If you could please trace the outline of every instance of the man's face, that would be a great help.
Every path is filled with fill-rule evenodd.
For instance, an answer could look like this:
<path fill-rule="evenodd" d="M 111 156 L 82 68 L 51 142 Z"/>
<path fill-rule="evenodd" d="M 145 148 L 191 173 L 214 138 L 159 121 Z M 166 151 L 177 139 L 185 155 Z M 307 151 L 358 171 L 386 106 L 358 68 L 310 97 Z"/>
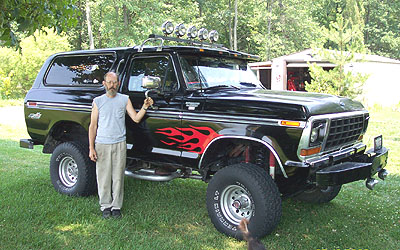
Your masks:
<path fill-rule="evenodd" d="M 105 81 L 103 81 L 103 85 L 105 86 L 107 93 L 110 96 L 114 96 L 118 93 L 117 92 L 119 85 L 118 79 L 115 73 L 110 73 L 106 75 Z"/>

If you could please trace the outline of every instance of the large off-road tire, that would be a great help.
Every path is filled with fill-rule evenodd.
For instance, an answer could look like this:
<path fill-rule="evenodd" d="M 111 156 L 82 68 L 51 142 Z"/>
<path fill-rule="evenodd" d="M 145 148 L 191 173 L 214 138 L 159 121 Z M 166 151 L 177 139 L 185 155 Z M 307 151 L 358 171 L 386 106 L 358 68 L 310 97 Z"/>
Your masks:
<path fill-rule="evenodd" d="M 57 146 L 55 150 L 53 151 L 50 162 L 50 175 L 53 186 L 60 193 L 73 196 L 88 196 L 94 194 L 96 191 L 96 170 L 94 162 L 92 162 L 88 156 L 88 148 L 81 145 L 75 142 L 66 142 Z"/>
<path fill-rule="evenodd" d="M 294 197 L 294 199 L 299 200 L 304 202 L 320 204 L 329 202 L 335 198 L 339 193 L 341 189 L 341 185 L 337 185 L 339 186 L 316 187 L 312 189 L 308 190 L 307 190 Z"/>
<path fill-rule="evenodd" d="M 242 234 L 238 228 L 239 222 L 244 218 L 249 219 L 249 230 L 254 237 L 262 237 L 272 232 L 280 221 L 282 208 L 281 207 L 281 199 L 279 191 L 275 183 L 266 171 L 252 164 L 244 163 L 238 163 L 224 168 L 218 171 L 212 178 L 208 186 L 206 199 L 209 216 L 217 230 L 227 235 L 239 239 L 243 238 Z"/>

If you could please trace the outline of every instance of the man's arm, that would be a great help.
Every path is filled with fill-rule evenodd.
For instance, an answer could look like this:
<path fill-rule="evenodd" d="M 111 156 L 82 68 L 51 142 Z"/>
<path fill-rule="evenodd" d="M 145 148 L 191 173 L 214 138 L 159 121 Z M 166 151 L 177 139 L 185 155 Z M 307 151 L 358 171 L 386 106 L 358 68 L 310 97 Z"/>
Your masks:
<path fill-rule="evenodd" d="M 153 100 L 149 97 L 150 98 L 145 99 L 144 103 L 141 109 L 137 112 L 135 111 L 132 104 L 130 100 L 128 98 L 128 102 L 126 108 L 128 114 L 135 123 L 139 123 L 144 116 L 148 107 L 153 104 Z"/>
<path fill-rule="evenodd" d="M 92 110 L 91 115 L 91 122 L 89 126 L 89 156 L 92 161 L 96 162 L 97 160 L 97 153 L 95 150 L 95 139 L 97 134 L 98 122 L 99 112 L 97 107 L 95 103 L 93 102 Z"/>

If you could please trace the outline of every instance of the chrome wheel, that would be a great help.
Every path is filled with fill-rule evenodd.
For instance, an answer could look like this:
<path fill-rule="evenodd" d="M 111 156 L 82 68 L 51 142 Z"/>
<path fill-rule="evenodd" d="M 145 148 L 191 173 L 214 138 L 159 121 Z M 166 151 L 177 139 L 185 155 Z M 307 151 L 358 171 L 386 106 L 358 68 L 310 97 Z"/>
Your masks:
<path fill-rule="evenodd" d="M 232 224 L 239 225 L 239 222 L 244 218 L 249 219 L 252 215 L 254 211 L 254 206 L 251 200 L 247 191 L 243 188 L 237 185 L 231 185 L 227 187 L 222 191 L 220 203 L 222 212 L 227 220 Z"/>
<path fill-rule="evenodd" d="M 59 175 L 61 183 L 67 187 L 71 187 L 75 185 L 77 181 L 78 177 L 78 167 L 75 161 L 72 157 L 68 156 L 66 156 L 60 161 L 59 166 Z"/>

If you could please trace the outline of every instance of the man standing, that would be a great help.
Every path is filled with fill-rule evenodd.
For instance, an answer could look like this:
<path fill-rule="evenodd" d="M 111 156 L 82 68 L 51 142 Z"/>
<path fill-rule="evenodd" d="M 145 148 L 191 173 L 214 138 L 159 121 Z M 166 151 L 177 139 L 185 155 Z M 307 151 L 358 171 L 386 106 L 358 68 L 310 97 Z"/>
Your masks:
<path fill-rule="evenodd" d="M 126 164 L 126 138 L 125 115 L 126 111 L 134 122 L 139 123 L 145 114 L 148 107 L 153 104 L 153 100 L 150 98 L 145 99 L 144 103 L 140 111 L 136 113 L 128 96 L 117 92 L 120 84 L 118 76 L 115 72 L 108 72 L 104 78 L 103 84 L 106 90 L 106 93 L 94 99 L 92 108 L 91 121 L 89 128 L 89 156 L 92 161 L 96 162 L 96 171 L 99 197 L 99 201 L 104 218 L 115 217 L 121 217 L 121 210 L 123 199 L 124 172 Z"/>

